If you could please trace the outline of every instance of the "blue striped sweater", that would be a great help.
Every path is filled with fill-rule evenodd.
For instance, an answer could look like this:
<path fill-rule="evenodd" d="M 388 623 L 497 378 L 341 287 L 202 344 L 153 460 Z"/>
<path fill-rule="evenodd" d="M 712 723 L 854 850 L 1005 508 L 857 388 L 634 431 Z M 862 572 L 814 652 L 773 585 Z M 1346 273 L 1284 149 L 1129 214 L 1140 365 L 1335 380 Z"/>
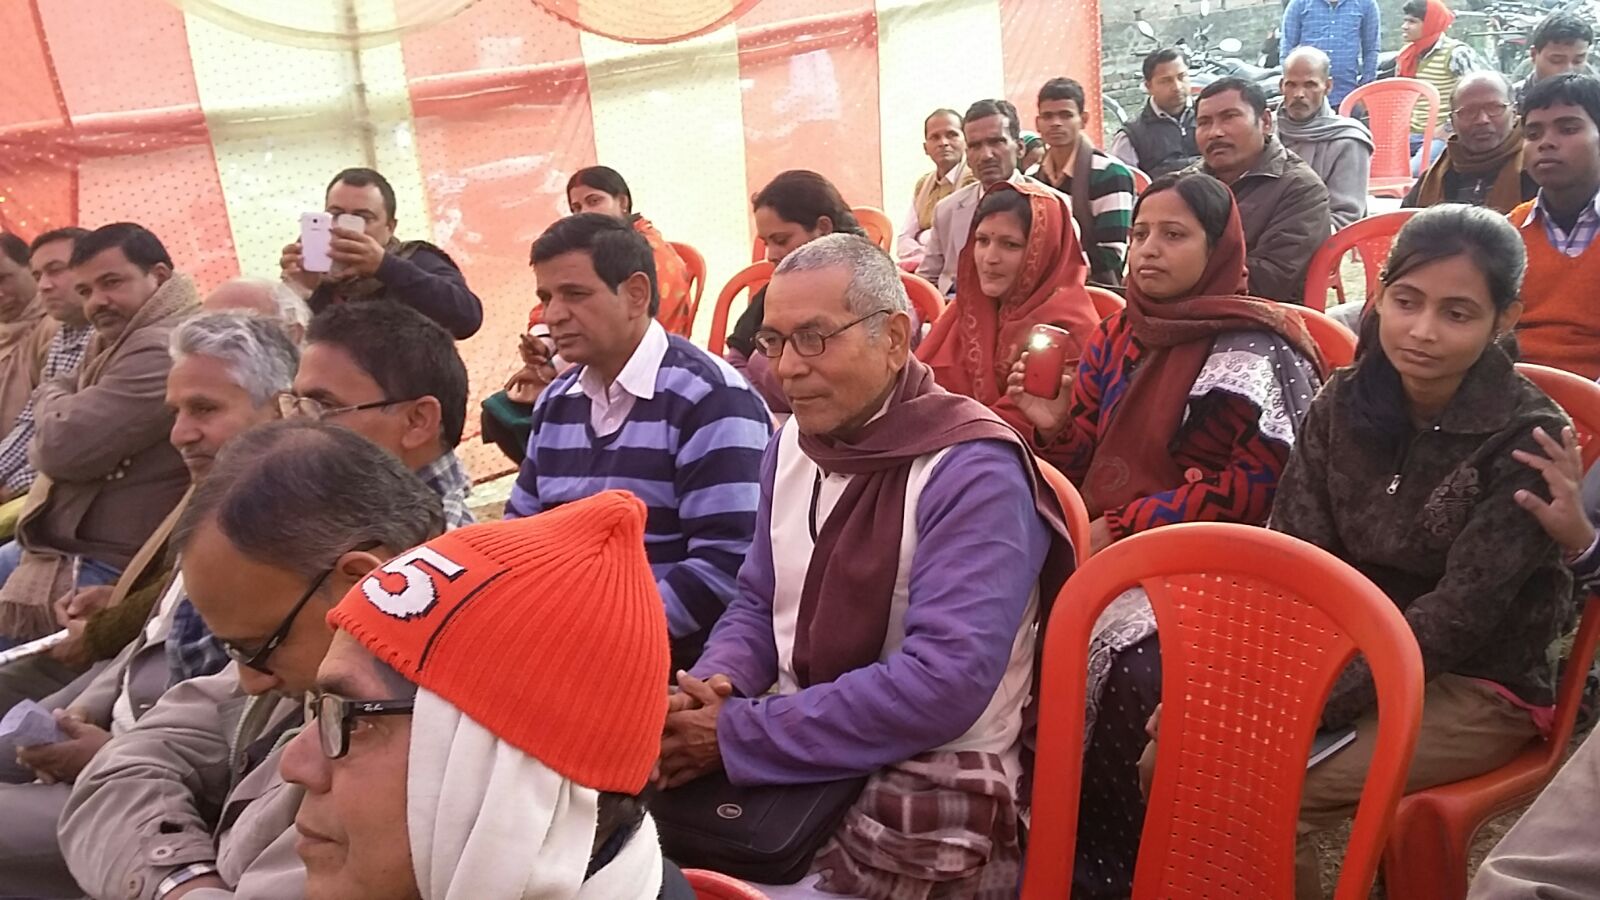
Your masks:
<path fill-rule="evenodd" d="M 762 400 L 732 366 L 674 334 L 662 359 L 653 399 L 636 399 L 625 425 L 612 434 L 598 439 L 590 423 L 591 401 L 582 392 L 571 392 L 583 368 L 576 366 L 557 378 L 542 394 L 532 411 L 530 444 L 506 509 L 507 518 L 528 516 L 609 489 L 629 490 L 647 504 L 646 551 L 666 607 L 669 629 L 674 639 L 705 636 L 736 593 L 736 576 L 752 540 L 758 502 L 761 458 L 771 435 L 771 418 Z"/>

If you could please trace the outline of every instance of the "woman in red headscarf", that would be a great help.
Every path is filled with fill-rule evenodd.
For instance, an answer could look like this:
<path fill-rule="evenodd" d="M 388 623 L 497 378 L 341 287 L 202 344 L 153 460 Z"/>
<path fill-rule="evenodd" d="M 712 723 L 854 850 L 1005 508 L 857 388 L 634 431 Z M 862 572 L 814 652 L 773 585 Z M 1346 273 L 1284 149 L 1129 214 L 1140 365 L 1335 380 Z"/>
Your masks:
<path fill-rule="evenodd" d="M 1093 332 L 1099 320 L 1085 286 L 1087 267 L 1066 202 L 1060 195 L 1039 185 L 1000 183 L 980 203 L 958 264 L 955 299 L 918 348 L 917 356 L 931 367 L 939 385 L 952 392 L 969 396 L 985 404 L 1024 434 L 1033 434 L 1032 426 L 1006 395 L 1006 382 L 1012 364 L 1018 360 L 1033 326 L 1044 324 L 1066 329 L 1082 344 Z"/>
<path fill-rule="evenodd" d="M 1126 309 L 1103 321 L 1087 343 L 1077 371 L 1063 375 L 1061 397 L 1048 401 L 1022 391 L 1026 353 L 1009 377 L 1009 397 L 1037 430 L 1041 453 L 1081 488 L 1093 518 L 1093 549 L 1138 531 L 1184 521 L 1265 522 L 1298 427 L 1323 379 L 1321 356 L 1294 308 L 1247 295 L 1244 239 L 1234 198 L 1226 186 L 1206 174 L 1167 175 L 1152 183 L 1135 204 L 1130 240 Z M 1090 742 L 1085 758 L 1074 897 L 1128 896 L 1143 813 L 1136 764 L 1145 742 L 1144 725 L 1159 697 L 1160 669 L 1154 619 L 1147 602 L 1123 599 L 1112 604 L 1090 649 L 1088 712 Z"/>
<path fill-rule="evenodd" d="M 1396 57 L 1396 74 L 1401 77 L 1415 78 L 1433 85 L 1447 111 L 1456 86 L 1462 76 L 1481 66 L 1470 46 L 1445 34 L 1456 16 L 1441 0 L 1407 0 L 1402 9 L 1401 37 L 1407 42 Z M 1420 148 L 1428 116 L 1426 105 L 1419 102 L 1412 113 L 1410 150 L 1413 155 L 1413 176 L 1420 174 Z M 1442 152 L 1451 129 L 1450 116 L 1440 115 L 1429 159 L 1435 159 Z"/>

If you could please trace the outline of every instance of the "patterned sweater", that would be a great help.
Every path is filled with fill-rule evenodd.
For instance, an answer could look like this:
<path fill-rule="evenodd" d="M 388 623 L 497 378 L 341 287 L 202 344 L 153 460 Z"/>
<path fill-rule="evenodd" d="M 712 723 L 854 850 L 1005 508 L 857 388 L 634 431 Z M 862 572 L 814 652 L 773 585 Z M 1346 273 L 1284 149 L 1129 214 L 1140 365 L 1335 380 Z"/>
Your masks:
<path fill-rule="evenodd" d="M 1137 195 L 1132 174 L 1126 165 L 1096 149 L 1091 158 L 1088 191 L 1094 234 L 1080 235 L 1080 241 L 1089 259 L 1092 280 L 1106 284 L 1112 274 L 1120 278 L 1124 270 L 1134 203 Z M 1028 173 L 1071 197 L 1072 173 L 1050 171 L 1048 157 Z"/>
<path fill-rule="evenodd" d="M 1188 483 L 1104 512 L 1113 539 L 1156 527 L 1186 521 L 1266 522 L 1279 479 L 1291 449 L 1293 428 L 1284 409 L 1265 409 L 1219 377 L 1220 373 L 1209 362 L 1193 389 L 1184 422 L 1171 445 L 1174 460 L 1188 472 Z M 1075 383 L 1071 425 L 1052 441 L 1041 445 L 1040 453 L 1079 485 L 1086 475 L 1103 428 L 1118 414 L 1122 402 L 1145 353 L 1122 312 L 1104 320 L 1084 351 Z"/>
<path fill-rule="evenodd" d="M 678 336 L 671 336 L 656 376 L 654 397 L 636 400 L 624 425 L 612 434 L 598 438 L 591 423 L 591 402 L 585 394 L 572 390 L 585 367 L 575 365 L 544 390 L 531 413 L 531 436 L 525 460 L 506 509 L 507 518 L 528 516 L 609 489 L 629 490 L 647 504 L 646 550 L 666 608 L 672 638 L 704 638 L 736 593 L 735 578 L 749 548 L 755 526 L 761 459 L 771 434 L 771 421 L 764 404 L 741 376 L 726 363 Z"/>

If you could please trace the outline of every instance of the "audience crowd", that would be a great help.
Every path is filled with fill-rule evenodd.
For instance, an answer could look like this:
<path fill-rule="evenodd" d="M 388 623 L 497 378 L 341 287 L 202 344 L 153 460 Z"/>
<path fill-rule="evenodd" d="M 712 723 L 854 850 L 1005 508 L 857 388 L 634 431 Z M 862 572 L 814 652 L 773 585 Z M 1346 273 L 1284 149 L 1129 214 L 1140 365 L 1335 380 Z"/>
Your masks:
<path fill-rule="evenodd" d="M 1335 367 L 1318 299 L 1304 297 L 1312 256 L 1332 234 L 1366 217 L 1374 131 L 1334 108 L 1376 73 L 1377 6 L 1369 0 L 1292 0 L 1285 13 L 1281 109 L 1252 81 L 1224 77 L 1191 94 L 1183 49 L 1158 49 L 1144 60 L 1145 107 L 1101 149 L 1084 129 L 1086 91 L 1065 77 L 1039 87 L 1032 153 L 1013 104 L 998 98 L 929 113 L 921 137 L 930 162 L 885 253 L 823 173 L 786 170 L 751 198 L 752 226 L 774 268 L 714 353 L 692 341 L 691 253 L 644 219 L 622 174 L 598 165 L 571 174 L 565 216 L 531 244 L 538 303 L 517 346 L 523 367 L 482 408 L 483 435 L 521 466 L 500 522 L 476 524 L 457 451 L 469 419 L 467 371 L 455 344 L 481 327 L 483 306 L 450 256 L 428 242 L 397 240 L 395 193 L 378 171 L 348 168 L 327 184 L 328 272 L 300 240 L 283 248 L 279 281 L 233 280 L 203 295 L 156 235 L 132 222 L 0 238 L 0 652 L 0 898 L 692 899 L 685 867 L 734 873 L 774 899 L 1011 900 L 1026 862 L 1028 825 L 1039 705 L 1039 637 L 1078 560 L 1139 533 L 1187 521 L 1265 526 L 1326 550 L 1367 576 L 1404 613 L 1426 668 L 1423 718 L 1407 789 L 1459 781 L 1501 766 L 1553 727 L 1554 650 L 1600 578 L 1600 468 L 1585 472 L 1575 423 L 1516 367 L 1522 361 L 1600 380 L 1600 248 L 1600 81 L 1581 73 L 1592 31 L 1567 13 L 1552 14 L 1529 39 L 1534 72 L 1521 84 L 1476 68 L 1440 0 L 1407 3 L 1399 73 L 1433 82 L 1450 103 L 1446 135 L 1417 179 L 1374 295 L 1350 309 L 1360 327 L 1353 365 Z M 1162 636 L 1142 589 L 1132 589 L 1101 615 L 1091 647 L 1073 898 L 1130 896 L 1159 730 Z M 1600 747 L 1591 739 L 1483 866 L 1473 897 L 1593 896 Z M 1356 740 L 1308 770 L 1299 809 L 1296 897 L 1323 897 L 1315 837 L 1351 817 L 1370 766 L 1379 696 L 1360 660 L 1335 682 L 1320 724 Z M 907 293 L 920 277 L 948 304 L 926 322 Z"/>

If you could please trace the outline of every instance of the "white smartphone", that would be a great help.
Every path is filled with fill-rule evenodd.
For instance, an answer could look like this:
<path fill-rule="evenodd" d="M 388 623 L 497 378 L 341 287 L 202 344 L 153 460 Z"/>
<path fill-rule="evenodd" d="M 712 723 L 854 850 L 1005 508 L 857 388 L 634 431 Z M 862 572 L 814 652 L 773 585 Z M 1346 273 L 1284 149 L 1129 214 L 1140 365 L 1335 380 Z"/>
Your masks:
<path fill-rule="evenodd" d="M 301 267 L 305 272 L 326 273 L 332 269 L 332 262 L 329 254 L 333 216 L 324 212 L 306 212 L 300 216 L 301 236 Z"/>

